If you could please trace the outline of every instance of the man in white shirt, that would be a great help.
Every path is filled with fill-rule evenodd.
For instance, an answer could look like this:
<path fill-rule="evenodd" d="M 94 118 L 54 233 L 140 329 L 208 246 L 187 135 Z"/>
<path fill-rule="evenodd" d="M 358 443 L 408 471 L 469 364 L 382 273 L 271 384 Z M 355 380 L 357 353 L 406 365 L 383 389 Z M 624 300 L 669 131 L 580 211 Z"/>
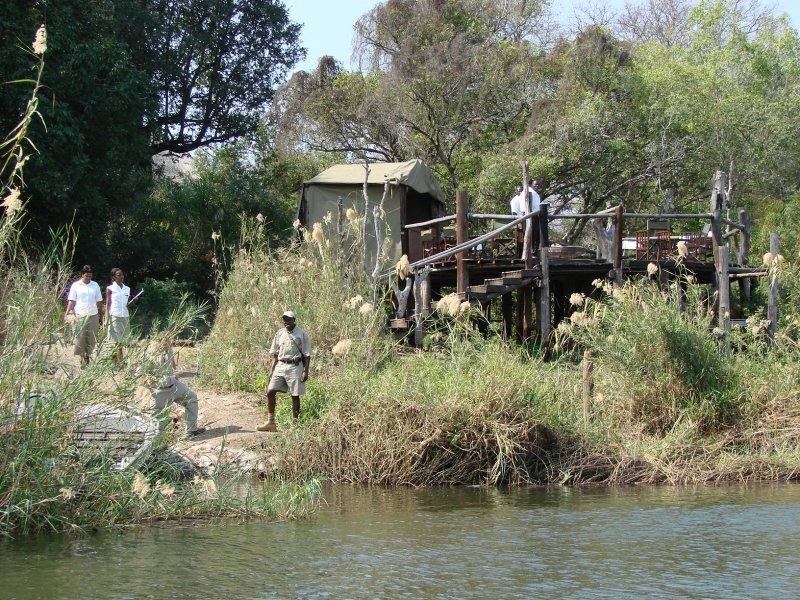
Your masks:
<path fill-rule="evenodd" d="M 276 395 L 278 391 L 287 392 L 292 396 L 292 414 L 295 422 L 299 418 L 300 408 L 300 396 L 305 393 L 305 383 L 308 379 L 310 362 L 312 349 L 309 335 L 296 324 L 296 314 L 291 311 L 285 311 L 282 316 L 284 327 L 276 332 L 269 352 L 273 357 L 267 396 L 268 402 L 268 421 L 257 427 L 257 431 L 276 432 L 277 428 L 275 422 Z"/>
<path fill-rule="evenodd" d="M 540 207 L 541 201 L 538 191 L 538 182 L 531 178 L 528 183 L 528 188 L 527 190 L 530 196 L 530 212 L 538 211 Z M 535 257 L 539 246 L 539 230 L 540 218 L 538 214 L 532 218 L 532 251 Z M 523 210 L 525 206 L 524 199 L 523 201 Z"/>
<path fill-rule="evenodd" d="M 117 346 L 114 352 L 114 359 L 118 364 L 122 362 L 123 352 L 122 346 L 127 340 L 130 331 L 128 306 L 138 301 L 138 295 L 130 300 L 130 288 L 124 284 L 124 272 L 117 267 L 111 270 L 112 282 L 106 289 L 106 306 L 109 323 L 109 336 L 115 342 Z"/>
<path fill-rule="evenodd" d="M 510 211 L 512 215 L 518 216 L 522 216 L 524 212 L 522 208 L 522 204 L 524 197 L 522 190 L 523 190 L 522 186 L 516 186 L 515 190 L 515 194 L 512 198 L 510 202 Z"/>
<path fill-rule="evenodd" d="M 81 277 L 70 285 L 64 319 L 73 311 L 78 321 L 78 328 L 75 335 L 74 354 L 82 357 L 84 364 L 88 364 L 92 353 L 96 345 L 97 335 L 103 320 L 103 301 L 100 288 L 96 282 L 92 281 L 92 268 L 86 264 L 81 270 Z"/>
<path fill-rule="evenodd" d="M 516 216 L 521 216 L 527 213 L 525 209 L 527 205 L 525 195 L 521 186 L 516 186 L 516 194 L 512 199 L 510 203 L 511 213 Z M 540 207 L 541 200 L 537 192 L 538 188 L 538 181 L 529 178 L 527 190 L 530 196 L 530 212 L 537 211 Z M 539 215 L 532 217 L 532 251 L 536 253 L 539 243 Z M 517 224 L 516 236 L 518 251 L 521 255 L 523 245 L 524 229 L 523 224 Z"/>

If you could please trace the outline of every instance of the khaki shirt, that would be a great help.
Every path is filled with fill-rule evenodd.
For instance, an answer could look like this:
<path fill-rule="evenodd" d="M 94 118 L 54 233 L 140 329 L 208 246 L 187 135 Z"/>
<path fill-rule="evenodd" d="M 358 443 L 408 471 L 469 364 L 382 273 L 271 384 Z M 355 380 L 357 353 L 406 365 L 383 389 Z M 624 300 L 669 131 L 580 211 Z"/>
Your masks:
<path fill-rule="evenodd" d="M 170 388 L 175 385 L 176 381 L 174 366 L 174 355 L 171 347 L 160 353 L 157 369 L 160 377 L 157 388 L 162 389 Z"/>
<path fill-rule="evenodd" d="M 270 355 L 275 356 L 280 360 L 287 361 L 293 361 L 301 359 L 305 356 L 311 356 L 312 350 L 310 338 L 307 333 L 296 325 L 291 332 L 282 327 L 274 336 L 269 352 Z"/>

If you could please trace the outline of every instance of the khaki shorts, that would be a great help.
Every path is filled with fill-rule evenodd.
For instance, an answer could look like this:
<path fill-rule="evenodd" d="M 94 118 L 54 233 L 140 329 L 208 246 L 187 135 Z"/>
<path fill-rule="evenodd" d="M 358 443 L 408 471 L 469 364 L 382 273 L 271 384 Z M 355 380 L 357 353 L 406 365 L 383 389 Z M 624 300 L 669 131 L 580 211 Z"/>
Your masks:
<path fill-rule="evenodd" d="M 89 316 L 80 316 L 76 317 L 77 329 L 76 329 L 74 345 L 74 355 L 79 356 L 91 355 L 95 349 L 99 327 L 99 315 L 93 315 Z"/>
<path fill-rule="evenodd" d="M 127 340 L 130 328 L 129 325 L 129 317 L 110 316 L 109 336 L 114 342 L 119 343 Z"/>
<path fill-rule="evenodd" d="M 301 381 L 304 368 L 302 361 L 296 365 L 278 362 L 269 383 L 268 391 L 277 391 L 289 393 L 292 396 L 302 396 L 305 392 L 305 383 Z"/>

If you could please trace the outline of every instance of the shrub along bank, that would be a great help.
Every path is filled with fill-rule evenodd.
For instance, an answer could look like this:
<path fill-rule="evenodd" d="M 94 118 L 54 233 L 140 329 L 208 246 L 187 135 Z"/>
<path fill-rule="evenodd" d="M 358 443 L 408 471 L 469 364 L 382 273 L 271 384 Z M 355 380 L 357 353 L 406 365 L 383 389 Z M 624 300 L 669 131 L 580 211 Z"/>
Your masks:
<path fill-rule="evenodd" d="M 285 485 L 274 482 L 242 487 L 239 474 L 220 466 L 210 477 L 196 475 L 168 449 L 175 440 L 169 434 L 157 439 L 156 450 L 144 461 L 123 471 L 114 470 L 115 457 L 109 452 L 82 452 L 76 447 L 75 434 L 82 409 L 91 406 L 132 409 L 137 388 L 155 376 L 146 355 L 149 339 L 128 348 L 126 363 L 120 370 L 110 358 L 110 348 L 85 370 L 73 370 L 58 357 L 68 343 L 59 300 L 67 282 L 62 253 L 49 252 L 35 260 L 24 255 L 17 247 L 3 246 L 10 260 L 2 270 L 3 307 L 0 322 L 3 337 L 0 353 L 0 536 L 15 537 L 43 531 L 77 531 L 113 527 L 124 527 L 156 520 L 174 520 L 189 517 L 261 517 L 274 519 L 298 516 L 313 507 L 318 493 L 316 482 Z M 184 307 L 155 335 L 169 337 L 186 330 L 198 312 Z M 2 240 L 15 237 L 5 229 L 15 225 L 14 219 L 4 219 L 0 225 Z"/>
<path fill-rule="evenodd" d="M 22 168 L 28 159 L 27 149 L 36 146 L 27 138 L 28 126 L 36 117 L 46 45 L 45 27 L 40 28 L 29 54 L 37 59 L 36 79 L 14 82 L 32 85 L 32 92 L 21 121 L 0 144 L 0 187 L 3 195 L 0 217 L 0 536 L 12 537 L 44 531 L 81 531 L 94 528 L 123 527 L 149 521 L 188 517 L 249 516 L 280 518 L 298 515 L 311 508 L 318 495 L 316 481 L 295 485 L 267 483 L 242 489 L 236 476 L 219 469 L 210 477 L 187 477 L 186 471 L 176 467 L 167 451 L 156 451 L 148 460 L 123 471 L 114 470 L 115 461 L 108 451 L 87 453 L 78 451 L 74 434 L 82 409 L 93 405 L 129 409 L 137 386 L 156 376 L 146 359 L 147 339 L 129 350 L 127 363 L 118 371 L 107 355 L 80 372 L 66 369 L 59 359 L 59 349 L 67 345 L 68 330 L 62 322 L 62 299 L 69 277 L 69 247 L 55 244 L 51 249 L 33 254 L 27 253 L 20 240 L 26 212 Z M 199 312 L 184 305 L 176 307 L 165 328 L 152 332 L 153 339 L 173 338 L 195 322 Z M 172 440 L 161 438 L 163 448 Z"/>
<path fill-rule="evenodd" d="M 442 302 L 427 353 L 417 352 L 383 334 L 388 309 L 372 306 L 369 280 L 361 275 L 359 251 L 339 246 L 339 237 L 322 224 L 302 241 L 281 252 L 266 252 L 254 236 L 235 258 L 232 274 L 221 293 L 218 317 L 204 349 L 208 384 L 263 393 L 265 354 L 284 309 L 296 310 L 299 325 L 311 333 L 315 348 L 308 394 L 304 397 L 301 426 L 274 437 L 280 474 L 297 479 L 321 475 L 339 481 L 401 485 L 453 484 L 666 483 L 794 478 L 800 467 L 800 355 L 797 305 L 784 301 L 779 335 L 771 343 L 763 325 L 763 310 L 752 315 L 747 330 L 730 333 L 730 352 L 724 349 L 707 306 L 708 290 L 683 276 L 688 291 L 684 312 L 677 311 L 676 288 L 647 279 L 616 290 L 601 280 L 591 298 L 573 296 L 573 316 L 555 332 L 555 358 L 545 362 L 538 350 L 501 341 L 492 323 L 488 338 L 477 333 L 478 311 Z M 584 418 L 581 362 L 585 349 L 592 352 L 595 388 L 588 420 Z M 793 290 L 799 277 L 796 268 L 785 263 L 771 272 Z M 278 419 L 289 425 L 288 402 L 281 402 Z M 351 234 L 360 230 L 360 220 L 353 218 Z"/>

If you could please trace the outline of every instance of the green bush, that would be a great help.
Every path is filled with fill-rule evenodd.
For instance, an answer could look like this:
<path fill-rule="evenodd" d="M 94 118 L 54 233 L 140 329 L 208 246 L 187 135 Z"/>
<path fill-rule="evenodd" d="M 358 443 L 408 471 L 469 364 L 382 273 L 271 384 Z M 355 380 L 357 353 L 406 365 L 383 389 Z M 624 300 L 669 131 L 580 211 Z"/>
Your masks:
<path fill-rule="evenodd" d="M 132 310 L 133 322 L 146 335 L 155 328 L 166 323 L 171 315 L 185 300 L 190 295 L 190 283 L 180 282 L 174 279 L 158 280 L 145 277 L 140 288 L 131 291 L 132 295 L 142 289 L 143 293 L 140 299 Z"/>
<path fill-rule="evenodd" d="M 724 351 L 718 341 L 721 332 L 712 327 L 712 314 L 708 308 L 705 288 L 687 282 L 685 310 L 678 311 L 675 285 L 668 288 L 647 279 L 612 291 L 609 287 L 604 299 L 575 298 L 576 309 L 568 322 L 563 322 L 558 331 L 561 345 L 572 343 L 578 351 L 588 349 L 593 353 L 600 385 L 598 390 L 608 402 L 607 406 L 631 422 L 640 422 L 648 432 L 663 432 L 670 428 L 685 411 L 703 427 L 716 428 L 735 416 L 735 402 L 738 380 L 731 356 Z"/>

